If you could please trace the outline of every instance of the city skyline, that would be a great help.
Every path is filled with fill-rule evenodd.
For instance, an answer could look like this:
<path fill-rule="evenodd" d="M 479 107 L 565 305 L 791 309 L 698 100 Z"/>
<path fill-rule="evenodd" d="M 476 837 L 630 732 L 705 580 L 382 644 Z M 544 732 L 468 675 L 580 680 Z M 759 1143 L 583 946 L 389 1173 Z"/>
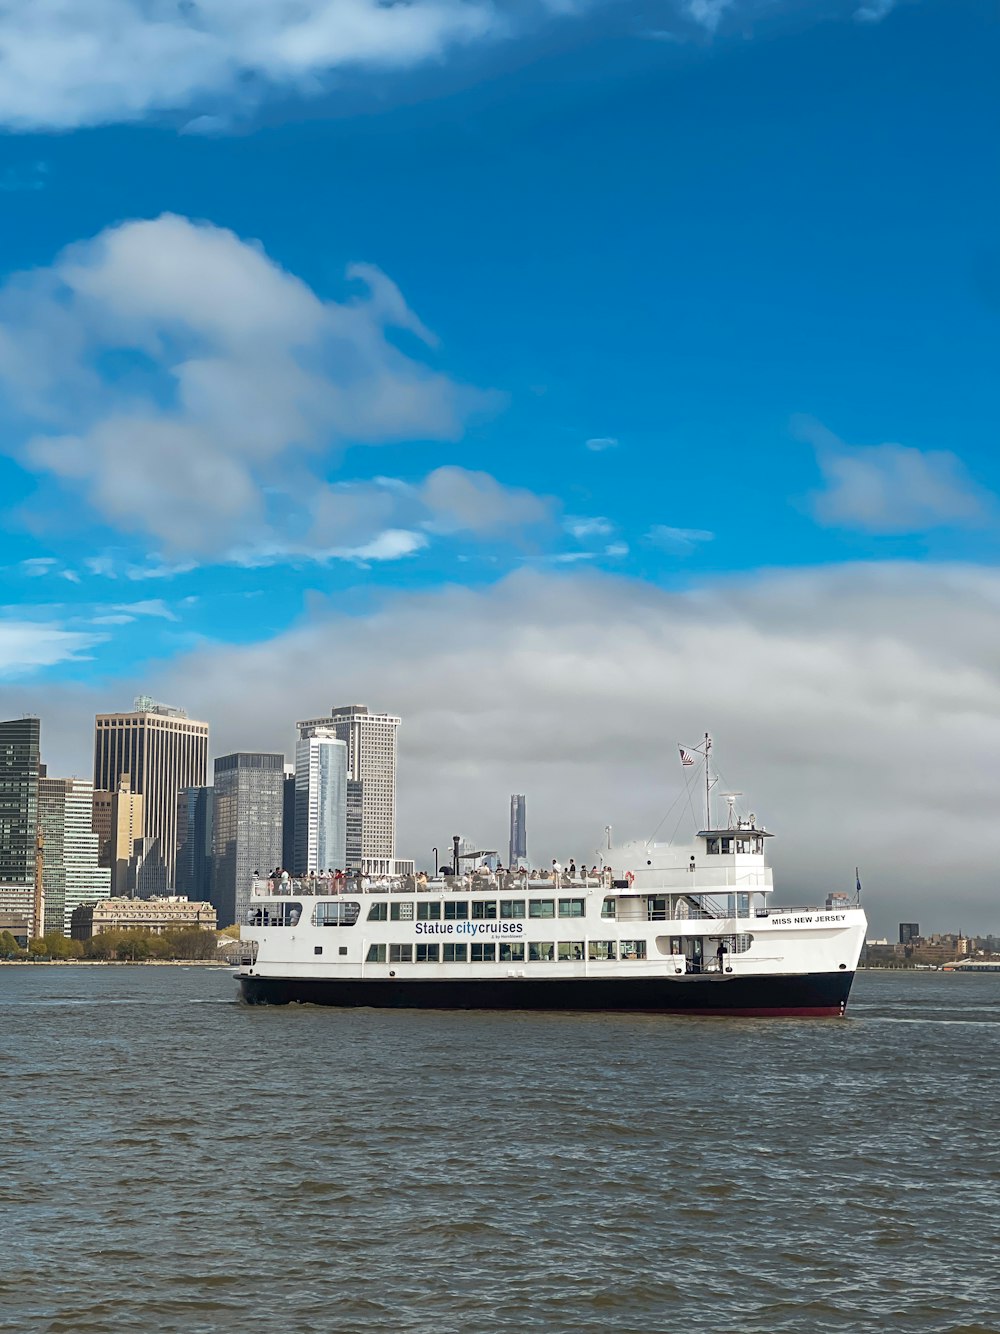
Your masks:
<path fill-rule="evenodd" d="M 133 0 L 121 0 L 124 22 L 113 79 L 78 80 L 76 29 L 53 12 L 45 60 L 0 105 L 5 244 L 0 284 L 0 491 L 7 526 L 0 619 L 0 717 L 35 711 L 46 719 L 53 773 L 88 777 L 77 721 L 148 691 L 212 721 L 214 756 L 246 748 L 290 753 L 289 722 L 323 713 L 334 700 L 379 699 L 407 720 L 399 767 L 398 846 L 417 853 L 459 829 L 494 832 L 511 791 L 531 793 L 533 853 L 589 855 L 609 823 L 624 837 L 649 837 L 683 791 L 670 763 L 675 744 L 712 731 L 727 787 L 745 791 L 774 830 L 777 878 L 809 896 L 851 886 L 855 864 L 891 920 L 941 911 L 942 886 L 968 922 L 993 913 L 1000 830 L 968 837 L 968 811 L 1000 800 L 1000 715 L 992 624 L 1000 597 L 998 412 L 994 390 L 1000 299 L 992 125 L 1000 116 L 998 27 L 970 0 L 646 0 L 357 6 L 363 25 L 304 45 L 289 6 L 269 5 L 263 46 L 236 11 L 206 31 L 183 5 L 164 30 Z M 192 85 L 167 38 L 215 54 Z M 273 63 L 291 44 L 304 58 L 294 70 Z M 267 57 L 245 78 L 250 46 Z"/>

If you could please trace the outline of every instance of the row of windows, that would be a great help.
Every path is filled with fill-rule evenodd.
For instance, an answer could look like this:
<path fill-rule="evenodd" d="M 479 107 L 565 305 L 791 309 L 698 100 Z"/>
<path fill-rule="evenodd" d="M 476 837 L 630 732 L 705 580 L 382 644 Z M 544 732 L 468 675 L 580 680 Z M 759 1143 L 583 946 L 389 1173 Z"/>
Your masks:
<path fill-rule="evenodd" d="M 388 903 L 377 902 L 370 905 L 368 921 L 410 921 L 415 919 L 419 921 L 442 920 L 449 921 L 470 920 L 523 919 L 527 917 L 537 919 L 550 919 L 558 916 L 562 918 L 584 918 L 586 901 L 582 898 L 561 898 L 557 901 L 553 899 L 507 899 L 496 901 L 478 901 L 432 900 L 416 902 L 404 901 Z"/>
<path fill-rule="evenodd" d="M 613 961 L 617 959 L 646 959 L 646 942 L 642 940 L 623 941 L 519 942 L 508 941 L 467 943 L 463 942 L 400 944 L 370 944 L 366 960 L 370 963 L 450 963 L 583 961 L 584 957 L 591 961 Z"/>

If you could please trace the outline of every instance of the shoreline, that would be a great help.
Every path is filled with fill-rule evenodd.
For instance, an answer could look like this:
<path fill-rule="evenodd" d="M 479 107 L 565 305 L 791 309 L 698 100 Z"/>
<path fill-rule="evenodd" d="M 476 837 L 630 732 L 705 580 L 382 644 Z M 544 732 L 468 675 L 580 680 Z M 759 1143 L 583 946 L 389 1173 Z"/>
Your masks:
<path fill-rule="evenodd" d="M 239 964 L 224 960 L 215 959 L 171 960 L 108 960 L 66 959 L 32 959 L 0 959 L 0 967 L 9 966 L 20 967 L 24 966 L 95 967 L 197 967 L 217 968 L 222 967 L 236 968 Z"/>

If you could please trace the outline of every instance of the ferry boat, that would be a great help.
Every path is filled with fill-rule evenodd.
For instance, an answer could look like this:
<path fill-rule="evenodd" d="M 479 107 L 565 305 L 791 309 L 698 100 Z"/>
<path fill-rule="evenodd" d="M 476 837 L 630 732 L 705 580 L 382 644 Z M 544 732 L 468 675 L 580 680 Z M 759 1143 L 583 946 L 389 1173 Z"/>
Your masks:
<path fill-rule="evenodd" d="M 376 878 L 344 875 L 293 878 L 285 874 L 254 881 L 242 934 L 247 960 L 237 974 L 243 999 L 250 1004 L 308 1003 L 345 1006 L 653 1012 L 729 1016 L 843 1016 L 868 925 L 859 902 L 831 893 L 824 906 L 771 907 L 772 873 L 764 852 L 771 833 L 750 817 L 735 816 L 732 801 L 726 825 L 713 828 L 710 818 L 689 845 L 634 842 L 605 850 L 597 873 L 533 875 L 522 869 Z M 706 811 L 711 809 L 707 737 L 705 741 Z"/>

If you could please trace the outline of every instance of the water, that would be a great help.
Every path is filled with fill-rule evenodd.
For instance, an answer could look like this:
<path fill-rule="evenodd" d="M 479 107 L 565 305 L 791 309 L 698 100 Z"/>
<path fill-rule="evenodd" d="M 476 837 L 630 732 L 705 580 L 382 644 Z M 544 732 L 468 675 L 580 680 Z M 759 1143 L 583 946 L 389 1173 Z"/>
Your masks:
<path fill-rule="evenodd" d="M 1000 976 L 860 974 L 848 1021 L 780 1021 L 242 1008 L 228 972 L 201 968 L 0 967 L 3 1158 L 0 1173 L 0 1331 L 79 1334 L 269 1330 L 299 1334 L 659 1331 L 1000 1331 L 996 1268 L 1000 1226 L 996 1093 L 1000 1082 Z"/>

